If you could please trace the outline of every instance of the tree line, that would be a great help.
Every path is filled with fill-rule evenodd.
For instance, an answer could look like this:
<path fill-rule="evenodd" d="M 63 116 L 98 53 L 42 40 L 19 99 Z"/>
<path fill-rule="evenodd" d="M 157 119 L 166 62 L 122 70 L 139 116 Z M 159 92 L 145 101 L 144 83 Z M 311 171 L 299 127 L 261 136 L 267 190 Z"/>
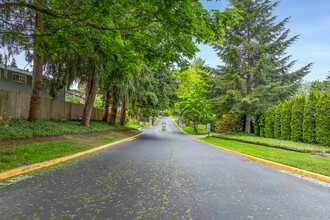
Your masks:
<path fill-rule="evenodd" d="M 81 125 L 88 127 L 95 97 L 97 92 L 104 94 L 105 99 L 104 120 L 106 120 L 111 97 L 111 110 L 109 124 L 115 123 L 117 107 L 121 106 L 123 113 L 129 105 L 136 114 L 148 114 L 153 110 L 164 108 L 173 102 L 173 80 L 171 73 L 172 66 L 185 67 L 198 50 L 196 43 L 210 43 L 221 44 L 224 39 L 224 32 L 226 28 L 237 23 L 240 17 L 236 9 L 221 11 L 217 10 L 209 11 L 203 8 L 202 4 L 197 0 L 156 1 L 152 0 L 107 0 L 103 1 L 93 0 L 83 1 L 61 0 L 56 1 L 36 0 L 0 0 L 0 31 L 1 47 L 6 47 L 10 54 L 17 54 L 24 51 L 29 62 L 33 63 L 33 81 L 28 122 L 40 122 L 41 106 L 41 92 L 43 85 L 43 76 L 48 75 L 52 80 L 51 87 L 54 94 L 59 90 L 77 80 L 86 83 L 86 98 Z"/>

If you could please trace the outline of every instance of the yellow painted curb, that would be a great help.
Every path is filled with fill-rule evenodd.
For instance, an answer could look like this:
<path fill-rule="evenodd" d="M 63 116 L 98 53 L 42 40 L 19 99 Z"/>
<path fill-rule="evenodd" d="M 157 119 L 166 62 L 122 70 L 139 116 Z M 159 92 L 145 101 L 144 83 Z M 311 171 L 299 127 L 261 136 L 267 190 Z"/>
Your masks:
<path fill-rule="evenodd" d="M 327 182 L 330 182 L 330 177 L 320 174 L 308 171 L 290 166 L 267 160 L 252 156 L 242 153 L 225 148 L 217 145 L 200 140 L 195 138 L 195 140 L 197 140 L 199 141 L 213 146 L 230 152 L 240 155 L 252 160 L 260 162 L 266 164 L 276 167 L 293 172 L 304 175 L 310 177 Z"/>
<path fill-rule="evenodd" d="M 157 118 L 153 124 L 153 127 L 155 125 L 159 118 L 158 116 Z"/>
<path fill-rule="evenodd" d="M 174 121 L 175 125 L 185 134 L 188 135 L 186 132 L 177 125 L 174 118 L 172 117 L 171 117 Z"/>
<path fill-rule="evenodd" d="M 0 179 L 4 179 L 18 175 L 28 172 L 55 164 L 65 161 L 90 153 L 104 149 L 113 145 L 114 145 L 130 140 L 139 136 L 143 134 L 145 132 L 140 133 L 140 134 L 124 139 L 108 144 L 81 152 L 66 156 L 58 158 L 52 160 L 34 164 L 21 167 L 2 172 L 0 174 Z"/>

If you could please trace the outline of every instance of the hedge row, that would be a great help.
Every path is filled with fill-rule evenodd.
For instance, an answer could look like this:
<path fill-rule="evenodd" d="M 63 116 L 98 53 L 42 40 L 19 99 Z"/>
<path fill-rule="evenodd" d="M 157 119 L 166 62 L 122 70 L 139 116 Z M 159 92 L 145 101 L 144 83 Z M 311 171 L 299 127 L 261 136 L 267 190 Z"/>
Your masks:
<path fill-rule="evenodd" d="M 314 144 L 316 143 L 327 146 L 330 146 L 330 96 L 326 92 L 317 94 L 312 90 L 307 100 L 305 95 L 299 96 L 286 101 L 268 109 L 265 113 L 258 117 L 258 122 L 255 126 L 259 127 L 256 134 L 263 137 L 280 139 L 285 140 L 289 140 Z"/>

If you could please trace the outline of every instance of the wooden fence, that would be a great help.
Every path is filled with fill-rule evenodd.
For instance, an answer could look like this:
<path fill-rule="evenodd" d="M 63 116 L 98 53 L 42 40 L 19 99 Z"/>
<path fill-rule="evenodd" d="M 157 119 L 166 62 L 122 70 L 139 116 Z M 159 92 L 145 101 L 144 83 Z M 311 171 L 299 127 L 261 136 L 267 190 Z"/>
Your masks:
<path fill-rule="evenodd" d="M 83 104 L 76 104 L 68 102 L 57 100 L 42 98 L 42 108 L 41 119 L 50 120 L 50 119 L 59 120 L 65 119 L 68 120 L 78 120 L 82 118 L 84 106 Z M 3 115 L 5 113 L 13 118 L 28 119 L 29 111 L 30 99 L 30 95 L 26 93 L 16 93 L 0 90 L 0 115 Z M 92 112 L 91 120 L 102 120 L 103 111 L 99 109 L 94 108 Z"/>

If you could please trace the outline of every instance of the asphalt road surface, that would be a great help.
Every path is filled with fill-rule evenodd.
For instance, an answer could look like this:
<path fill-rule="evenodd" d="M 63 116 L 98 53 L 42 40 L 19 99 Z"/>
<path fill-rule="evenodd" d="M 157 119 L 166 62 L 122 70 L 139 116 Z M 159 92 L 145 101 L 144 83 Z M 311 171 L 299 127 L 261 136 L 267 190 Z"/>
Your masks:
<path fill-rule="evenodd" d="M 300 219 L 330 219 L 330 189 L 329 184 L 322 184 L 304 179 L 292 174 L 273 167 L 249 160 L 245 158 L 199 142 L 181 132 L 170 118 L 160 118 L 153 128 L 144 128 L 144 134 L 133 140 L 105 149 L 95 153 L 22 175 L 15 178 L 1 183 L 0 190 L 0 219 L 138 219 Z M 167 132 L 161 132 L 162 121 L 167 123 Z"/>

